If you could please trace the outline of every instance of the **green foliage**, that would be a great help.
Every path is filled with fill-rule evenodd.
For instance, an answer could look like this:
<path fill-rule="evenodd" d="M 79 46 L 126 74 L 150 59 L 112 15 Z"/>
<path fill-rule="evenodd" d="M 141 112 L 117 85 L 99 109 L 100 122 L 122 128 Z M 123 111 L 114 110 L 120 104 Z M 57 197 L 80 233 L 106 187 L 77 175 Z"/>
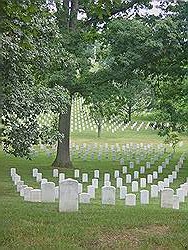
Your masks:
<path fill-rule="evenodd" d="M 164 141 L 165 144 L 167 144 L 171 145 L 175 153 L 176 147 L 177 145 L 180 140 L 178 134 L 174 132 L 169 132 L 171 133 L 168 133 Z"/>

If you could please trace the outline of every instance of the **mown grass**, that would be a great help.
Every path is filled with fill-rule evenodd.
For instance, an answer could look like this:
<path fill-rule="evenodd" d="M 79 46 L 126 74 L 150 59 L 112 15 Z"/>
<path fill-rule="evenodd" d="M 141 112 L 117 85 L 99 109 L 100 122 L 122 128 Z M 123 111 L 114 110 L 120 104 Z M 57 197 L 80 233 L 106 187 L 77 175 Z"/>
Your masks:
<path fill-rule="evenodd" d="M 118 199 L 119 194 L 117 190 L 117 201 L 115 206 L 105 206 L 101 205 L 101 195 L 100 188 L 97 190 L 96 199 L 92 200 L 91 204 L 81 204 L 78 212 L 74 213 L 58 213 L 58 202 L 51 204 L 44 204 L 24 202 L 17 192 L 10 178 L 10 167 L 16 167 L 23 180 L 29 185 L 35 187 L 39 187 L 32 177 L 32 168 L 37 167 L 43 174 L 43 176 L 57 183 L 56 179 L 52 177 L 52 169 L 51 164 L 55 155 L 48 157 L 41 152 L 34 160 L 30 161 L 25 160 L 6 155 L 1 151 L 0 154 L 0 222 L 0 248 L 3 249 L 188 249 L 188 197 L 185 203 L 181 203 L 179 210 L 165 209 L 161 209 L 159 199 L 152 199 L 149 205 L 139 205 L 139 196 L 138 194 L 136 207 L 126 207 L 123 201 Z M 84 142 L 91 143 L 96 142 L 101 143 L 126 143 L 130 142 L 137 143 L 141 142 L 146 143 L 159 143 L 163 140 L 158 137 L 156 131 L 143 131 L 140 133 L 129 131 L 121 132 L 114 134 L 103 133 L 102 138 L 98 139 L 93 132 L 77 133 L 73 133 L 71 140 L 79 144 Z M 73 160 L 74 168 L 78 168 L 89 173 L 90 182 L 94 169 L 100 169 L 101 177 L 104 172 L 109 172 L 112 176 L 115 169 L 122 170 L 118 161 L 113 162 L 105 159 L 92 161 L 90 160 L 84 161 L 81 159 L 77 158 Z M 187 136 L 182 136 L 183 147 L 179 148 L 175 154 L 169 165 L 159 179 L 165 178 L 167 174 L 171 172 L 183 151 L 187 157 L 188 145 Z M 174 189 L 184 182 L 188 174 L 188 159 L 186 159 L 184 166 L 180 171 L 178 179 L 171 185 Z M 158 165 L 169 154 L 170 150 L 168 147 L 168 152 L 152 167 L 152 171 L 156 169 Z M 65 169 L 66 177 L 73 177 L 73 169 Z M 102 178 L 100 178 L 100 187 L 102 184 Z M 84 185 L 84 191 L 86 191 L 86 185 Z M 140 168 L 137 164 L 135 169 Z"/>

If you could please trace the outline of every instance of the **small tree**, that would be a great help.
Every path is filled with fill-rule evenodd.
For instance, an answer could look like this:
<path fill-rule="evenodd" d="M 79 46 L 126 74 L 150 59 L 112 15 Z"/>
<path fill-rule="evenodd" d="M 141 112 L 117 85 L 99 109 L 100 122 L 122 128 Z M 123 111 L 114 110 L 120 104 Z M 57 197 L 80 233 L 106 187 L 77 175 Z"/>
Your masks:
<path fill-rule="evenodd" d="M 171 132 L 167 134 L 165 139 L 164 142 L 166 144 L 168 144 L 172 146 L 174 152 L 176 151 L 176 147 L 178 143 L 180 140 L 177 133 L 173 132 Z"/>

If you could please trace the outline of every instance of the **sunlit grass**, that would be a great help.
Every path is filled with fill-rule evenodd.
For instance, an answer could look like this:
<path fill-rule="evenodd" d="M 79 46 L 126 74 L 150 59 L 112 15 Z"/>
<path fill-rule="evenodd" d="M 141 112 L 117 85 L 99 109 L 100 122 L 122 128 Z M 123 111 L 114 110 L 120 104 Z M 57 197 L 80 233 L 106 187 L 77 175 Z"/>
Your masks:
<path fill-rule="evenodd" d="M 180 204 L 180 210 L 165 209 L 161 209 L 159 199 L 152 199 L 149 205 L 139 205 L 139 195 L 137 195 L 137 203 L 136 207 L 126 207 L 123 201 L 118 199 L 120 193 L 117 191 L 116 206 L 105 206 L 101 204 L 101 192 L 99 187 L 96 193 L 96 199 L 92 200 L 91 204 L 81 204 L 77 213 L 58 213 L 58 202 L 51 204 L 43 204 L 24 202 L 17 192 L 10 178 L 10 168 L 14 166 L 27 184 L 37 188 L 39 186 L 32 177 L 32 168 L 37 167 L 42 172 L 44 177 L 57 183 L 57 179 L 52 177 L 52 169 L 51 165 L 55 155 L 48 157 L 45 153 L 40 153 L 36 158 L 31 161 L 21 159 L 6 155 L 1 151 L 0 154 L 0 222 L 0 243 L 1 249 L 133 249 L 137 248 L 142 249 L 184 249 L 188 248 L 188 197 L 185 203 Z M 130 131 L 120 132 L 115 134 L 103 133 L 101 138 L 98 139 L 94 132 L 76 133 L 72 133 L 72 141 L 80 144 L 84 142 L 89 143 L 107 143 L 111 144 L 116 143 L 126 143 L 130 142 L 137 143 L 162 143 L 162 139 L 159 138 L 156 131 L 143 131 L 139 133 L 129 130 Z M 105 159 L 101 161 L 88 159 L 85 161 L 76 157 L 73 161 L 74 168 L 78 168 L 83 172 L 89 172 L 89 181 L 91 181 L 94 169 L 100 169 L 101 176 L 100 181 L 100 188 L 102 185 L 102 179 L 103 173 L 108 172 L 113 176 L 114 170 L 122 168 L 118 161 L 113 162 Z M 159 178 L 161 179 L 171 172 L 183 151 L 188 157 L 188 145 L 186 136 L 182 136 L 183 146 L 178 148 L 169 166 Z M 170 186 L 175 189 L 184 182 L 188 174 L 188 160 L 186 159 L 184 166 L 180 171 L 178 179 Z M 168 146 L 168 152 L 152 167 L 152 171 L 157 169 L 158 164 L 172 151 Z M 73 177 L 73 168 L 63 170 L 67 177 Z M 135 170 L 139 168 L 139 165 L 135 165 Z M 112 185 L 116 184 L 112 178 Z M 84 185 L 84 191 L 86 191 L 86 185 Z"/>

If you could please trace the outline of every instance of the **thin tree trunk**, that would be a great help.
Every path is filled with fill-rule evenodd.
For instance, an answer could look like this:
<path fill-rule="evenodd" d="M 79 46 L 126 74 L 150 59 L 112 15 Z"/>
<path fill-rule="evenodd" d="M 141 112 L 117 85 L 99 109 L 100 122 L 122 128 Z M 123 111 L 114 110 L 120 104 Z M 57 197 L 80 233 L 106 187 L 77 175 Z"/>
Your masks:
<path fill-rule="evenodd" d="M 130 122 L 132 117 L 131 116 L 132 112 L 131 107 L 130 105 L 128 108 L 128 121 Z"/>
<path fill-rule="evenodd" d="M 101 136 L 102 127 L 101 124 L 98 124 L 97 128 L 98 128 L 97 132 L 98 130 L 98 138 L 102 137 Z"/>
<path fill-rule="evenodd" d="M 52 165 L 57 168 L 67 168 L 72 166 L 72 163 L 70 159 L 70 144 L 69 146 L 70 140 L 70 124 L 71 110 L 71 106 L 70 104 L 67 108 L 67 109 L 66 113 L 61 113 L 59 116 L 59 122 L 58 129 L 60 133 L 64 135 L 64 139 L 63 137 L 62 141 L 58 140 L 58 144 L 56 157 L 55 160 Z"/>

